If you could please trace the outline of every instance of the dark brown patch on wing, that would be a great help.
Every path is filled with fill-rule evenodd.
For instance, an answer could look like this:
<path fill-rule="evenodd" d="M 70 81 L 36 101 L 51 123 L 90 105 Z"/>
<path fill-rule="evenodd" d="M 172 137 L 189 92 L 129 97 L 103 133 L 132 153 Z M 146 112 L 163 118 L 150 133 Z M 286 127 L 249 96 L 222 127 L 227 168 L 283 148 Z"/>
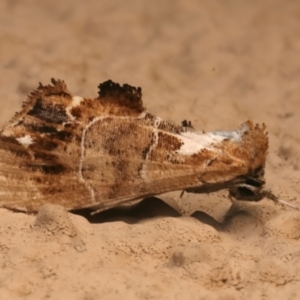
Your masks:
<path fill-rule="evenodd" d="M 56 80 L 52 78 L 51 81 L 53 85 L 47 85 L 45 86 L 40 83 L 37 89 L 30 93 L 28 99 L 24 102 L 22 106 L 22 110 L 18 113 L 17 112 L 10 122 L 15 122 L 16 120 L 20 120 L 22 116 L 26 116 L 31 110 L 31 115 L 38 117 L 41 121 L 43 116 L 47 117 L 49 119 L 50 116 L 54 117 L 54 123 L 60 121 L 63 115 L 60 108 L 55 108 L 54 110 L 59 112 L 59 116 L 57 117 L 51 112 L 47 113 L 45 109 L 47 108 L 51 109 L 51 106 L 55 106 L 55 104 L 64 105 L 69 102 L 72 97 L 67 88 L 65 82 L 60 80 Z"/>
<path fill-rule="evenodd" d="M 42 167 L 42 171 L 47 174 L 57 174 L 61 173 L 65 171 L 65 167 L 61 164 L 56 164 L 52 165 L 43 165 Z"/>
<path fill-rule="evenodd" d="M 28 133 L 32 132 L 34 135 L 38 134 L 42 134 L 42 138 L 40 138 L 41 142 L 41 144 L 46 143 L 53 143 L 57 144 L 60 141 L 70 142 L 73 134 L 71 131 L 71 129 L 59 130 L 54 126 L 48 125 L 46 125 L 42 123 L 32 123 L 26 124 L 25 122 L 24 126 L 28 131 Z M 67 127 L 69 126 L 64 126 Z M 57 139 L 58 141 L 55 140 Z"/>
<path fill-rule="evenodd" d="M 49 104 L 44 102 L 43 99 L 39 98 L 36 102 L 32 109 L 28 112 L 28 115 L 30 115 L 42 120 L 43 122 L 45 121 L 49 123 L 54 123 L 61 124 L 68 121 L 68 117 L 66 113 L 65 108 L 63 105 L 55 104 Z"/>
<path fill-rule="evenodd" d="M 192 125 L 191 121 L 185 120 L 182 121 L 182 126 L 187 128 L 194 129 L 194 127 Z"/>
<path fill-rule="evenodd" d="M 37 172 L 41 172 L 45 174 L 56 175 L 60 174 L 66 171 L 66 169 L 64 165 L 57 163 L 56 165 L 55 163 L 51 164 L 47 164 L 31 163 L 29 165 L 29 163 L 24 166 L 27 170 L 29 170 Z"/>
<path fill-rule="evenodd" d="M 135 87 L 125 84 L 121 85 L 110 80 L 109 80 L 102 83 L 98 85 L 99 90 L 98 94 L 100 100 L 105 99 L 105 101 L 109 101 L 117 105 L 124 106 L 133 110 L 140 112 L 144 111 L 142 100 L 142 91 L 140 87 Z"/>
<path fill-rule="evenodd" d="M 37 123 L 31 123 L 27 125 L 27 128 L 31 131 L 39 133 L 52 134 L 57 132 L 57 130 L 54 126 Z"/>
<path fill-rule="evenodd" d="M 77 117 L 77 119 L 82 117 L 82 113 L 83 113 L 81 108 L 78 106 L 74 107 L 71 109 L 71 113 L 76 119 Z"/>

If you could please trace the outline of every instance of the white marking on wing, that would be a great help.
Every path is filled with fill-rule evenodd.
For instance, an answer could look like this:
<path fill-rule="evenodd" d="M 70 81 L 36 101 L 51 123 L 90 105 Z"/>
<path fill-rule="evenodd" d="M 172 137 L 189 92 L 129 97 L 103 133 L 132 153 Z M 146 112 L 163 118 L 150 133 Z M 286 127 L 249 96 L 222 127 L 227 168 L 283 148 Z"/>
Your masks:
<path fill-rule="evenodd" d="M 82 173 L 84 158 L 85 160 L 85 141 L 87 130 L 94 124 L 98 121 L 107 117 L 108 116 L 101 116 L 95 118 L 90 122 L 87 125 L 83 130 L 82 132 L 81 145 L 81 152 L 79 164 L 78 171 L 79 180 L 85 184 L 85 185 L 89 191 L 93 202 L 96 202 L 95 196 L 95 192 L 93 188 L 90 183 L 85 180 Z"/>
<path fill-rule="evenodd" d="M 34 140 L 32 139 L 30 135 L 25 135 L 24 137 L 16 138 L 17 141 L 21 144 L 25 146 L 28 146 L 34 143 Z"/>
<path fill-rule="evenodd" d="M 159 137 L 158 136 L 158 132 L 159 132 L 158 128 L 161 123 L 164 120 L 160 119 L 162 118 L 156 117 L 154 123 L 153 133 L 154 135 L 154 140 L 153 144 L 149 147 L 148 154 L 147 152 L 145 160 L 149 160 L 148 159 L 151 153 L 155 148 L 157 146 Z"/>
<path fill-rule="evenodd" d="M 159 137 L 158 132 L 159 134 L 159 130 L 158 128 L 162 121 L 163 121 L 160 117 L 156 117 L 154 123 L 153 131 L 154 139 L 152 144 L 149 148 L 147 154 L 146 152 L 145 161 L 142 165 L 140 172 L 140 176 L 144 179 L 148 178 L 147 177 L 147 161 L 149 158 L 153 150 L 154 150 L 158 143 Z"/>
<path fill-rule="evenodd" d="M 248 128 L 243 127 L 237 131 L 217 131 L 206 133 L 188 132 L 190 131 L 184 132 L 176 136 L 184 143 L 178 151 L 179 154 L 186 155 L 191 155 L 197 153 L 203 149 L 214 150 L 216 145 L 221 143 L 225 140 L 232 140 L 238 142 L 246 129 Z"/>
<path fill-rule="evenodd" d="M 75 118 L 71 113 L 71 109 L 75 107 L 80 105 L 80 104 L 84 99 L 83 97 L 77 96 L 73 96 L 72 99 L 71 103 L 66 108 L 66 113 L 70 118 L 71 120 L 75 120 Z"/>

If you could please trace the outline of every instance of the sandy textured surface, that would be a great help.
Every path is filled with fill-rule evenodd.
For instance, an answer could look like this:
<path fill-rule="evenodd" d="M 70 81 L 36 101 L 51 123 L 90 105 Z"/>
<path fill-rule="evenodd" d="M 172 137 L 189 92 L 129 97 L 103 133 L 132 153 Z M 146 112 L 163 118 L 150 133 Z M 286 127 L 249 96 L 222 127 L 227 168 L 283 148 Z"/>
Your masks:
<path fill-rule="evenodd" d="M 51 77 L 64 79 L 74 94 L 93 97 L 97 92 L 97 84 L 108 79 L 143 87 L 143 100 L 149 111 L 165 119 L 180 122 L 184 119 L 191 120 L 197 129 L 233 129 L 248 119 L 266 123 L 269 132 L 270 146 L 266 169 L 267 186 L 284 200 L 300 205 L 300 163 L 299 156 L 300 134 L 300 1 L 237 1 L 231 0 L 195 1 L 148 1 L 144 0 L 118 1 L 105 0 L 73 1 L 2 0 L 0 4 L 0 48 L 1 62 L 0 93 L 1 125 L 5 123 L 21 105 L 26 96 L 40 82 L 49 83 Z M 158 199 L 151 199 L 130 211 L 116 211 L 90 220 L 65 212 L 62 208 L 49 205 L 43 208 L 36 217 L 0 209 L 0 299 L 7 299 L 288 299 L 300 299 L 300 213 L 267 200 L 256 203 L 230 202 L 224 193 L 205 195 L 185 195 L 180 202 L 178 192 L 160 197 L 178 205 L 182 216 Z"/>

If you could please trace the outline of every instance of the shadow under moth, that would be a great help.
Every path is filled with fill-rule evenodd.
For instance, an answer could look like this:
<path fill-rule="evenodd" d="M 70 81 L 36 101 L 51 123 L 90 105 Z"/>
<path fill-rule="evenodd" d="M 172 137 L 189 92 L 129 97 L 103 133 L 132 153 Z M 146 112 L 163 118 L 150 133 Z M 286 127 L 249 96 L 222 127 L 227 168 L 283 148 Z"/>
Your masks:
<path fill-rule="evenodd" d="M 71 95 L 64 81 L 52 79 L 52 85 L 39 85 L 37 89 L 31 93 L 22 108 L 0 132 L 0 207 L 27 212 L 36 212 L 45 203 L 59 204 L 69 210 L 91 208 L 97 212 L 129 202 L 164 193 L 179 190 L 194 193 L 208 193 L 228 188 L 230 197 L 240 200 L 258 201 L 265 197 L 289 205 L 264 189 L 264 171 L 268 145 L 268 140 L 264 125 L 260 126 L 248 121 L 234 131 L 216 131 L 207 133 L 196 131 L 189 122 L 185 121 L 178 125 L 163 120 L 145 110 L 142 100 L 142 88 L 136 88 L 126 84 L 120 85 L 109 80 L 100 84 L 97 98 L 91 99 Z"/>

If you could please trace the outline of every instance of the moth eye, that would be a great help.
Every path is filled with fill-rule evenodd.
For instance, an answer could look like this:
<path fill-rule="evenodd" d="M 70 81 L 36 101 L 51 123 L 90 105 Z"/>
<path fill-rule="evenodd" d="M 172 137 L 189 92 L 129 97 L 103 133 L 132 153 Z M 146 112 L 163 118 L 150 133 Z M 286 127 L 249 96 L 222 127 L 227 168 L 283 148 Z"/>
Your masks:
<path fill-rule="evenodd" d="M 253 186 L 254 185 L 240 184 L 242 185 L 238 185 L 230 187 L 229 191 L 230 195 L 231 196 L 238 200 L 251 201 L 258 201 L 262 199 L 264 197 L 263 196 L 260 191 L 261 191 L 261 185 L 257 187 Z"/>
<path fill-rule="evenodd" d="M 239 193 L 239 194 L 246 198 L 252 197 L 252 196 L 256 195 L 255 191 L 250 189 L 246 187 L 239 187 L 237 188 Z"/>

